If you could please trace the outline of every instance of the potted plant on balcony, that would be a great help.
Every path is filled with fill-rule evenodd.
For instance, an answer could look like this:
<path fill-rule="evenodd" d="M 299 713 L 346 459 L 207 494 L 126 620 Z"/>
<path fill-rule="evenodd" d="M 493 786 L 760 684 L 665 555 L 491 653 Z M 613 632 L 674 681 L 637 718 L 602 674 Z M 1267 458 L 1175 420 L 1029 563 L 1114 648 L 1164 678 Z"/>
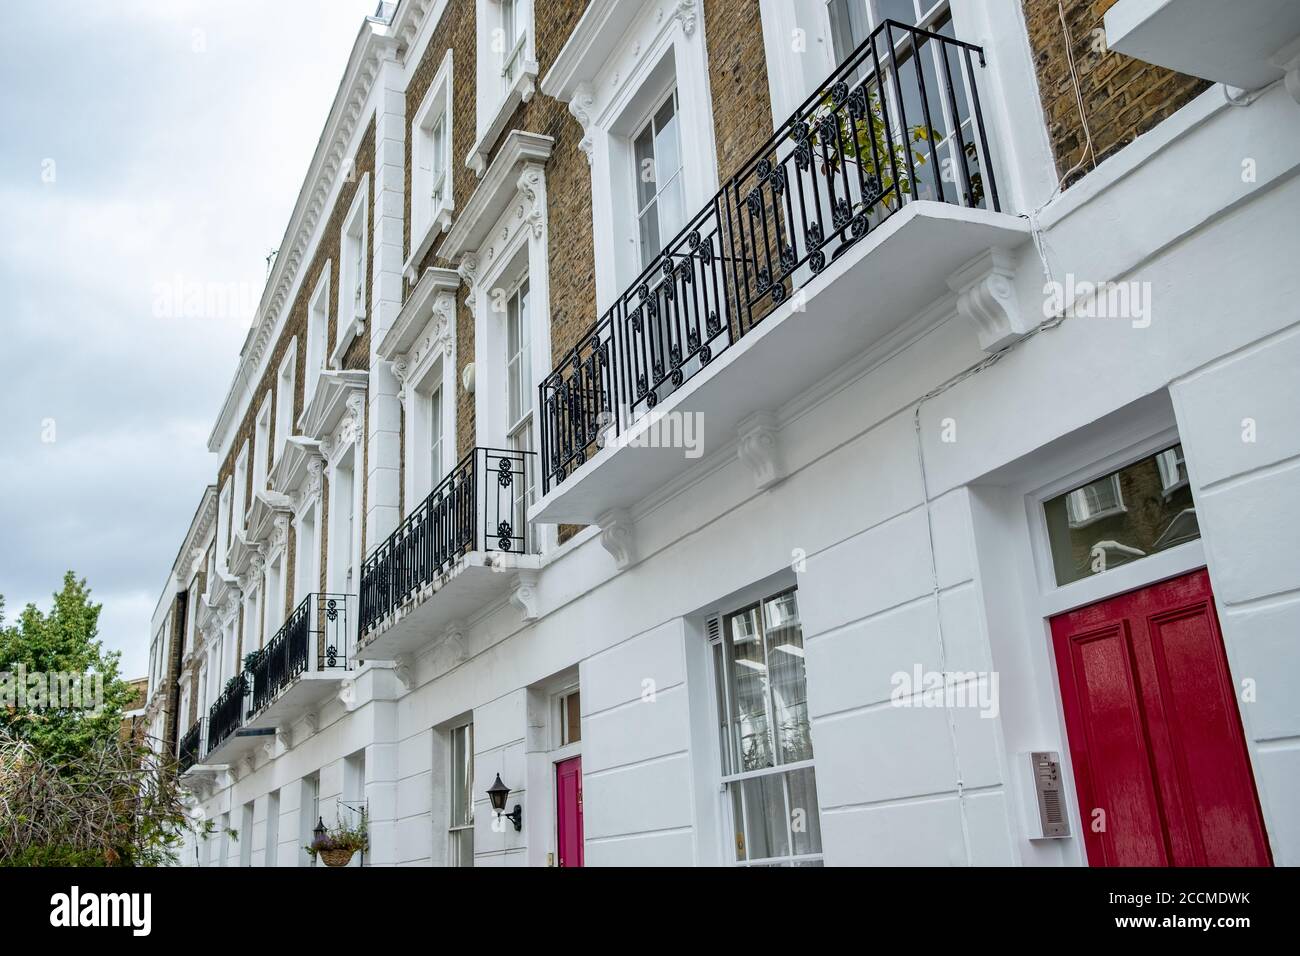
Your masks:
<path fill-rule="evenodd" d="M 314 839 L 306 849 L 309 855 L 314 859 L 319 857 L 328 867 L 343 867 L 348 865 L 356 852 L 368 850 L 367 816 L 363 810 L 358 824 L 353 827 L 346 826 L 337 820 L 334 828 L 328 830 L 320 820 L 314 831 Z"/>

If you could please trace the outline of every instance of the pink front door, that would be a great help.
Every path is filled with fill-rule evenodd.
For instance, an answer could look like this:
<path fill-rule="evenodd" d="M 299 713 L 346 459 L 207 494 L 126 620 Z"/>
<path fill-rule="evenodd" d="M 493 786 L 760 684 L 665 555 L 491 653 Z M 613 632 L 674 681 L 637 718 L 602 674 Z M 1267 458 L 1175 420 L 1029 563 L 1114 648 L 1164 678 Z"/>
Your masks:
<path fill-rule="evenodd" d="M 583 834 L 581 756 L 556 763 L 556 791 L 558 867 L 583 867 Z"/>
<path fill-rule="evenodd" d="M 1067 729 L 1089 863 L 1095 866 L 1268 866 L 1271 858 L 1207 572 L 1202 570 L 1059 616 L 1051 621 Z"/>

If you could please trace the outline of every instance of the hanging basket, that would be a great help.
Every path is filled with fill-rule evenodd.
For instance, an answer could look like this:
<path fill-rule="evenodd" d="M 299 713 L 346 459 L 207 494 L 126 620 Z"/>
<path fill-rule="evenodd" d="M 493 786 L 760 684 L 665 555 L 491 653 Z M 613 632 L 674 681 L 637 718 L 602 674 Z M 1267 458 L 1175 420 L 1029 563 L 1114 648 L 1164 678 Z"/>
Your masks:
<path fill-rule="evenodd" d="M 348 865 L 355 853 L 355 850 L 345 849 L 331 849 L 319 851 L 319 856 L 326 866 L 333 867 L 344 867 Z"/>

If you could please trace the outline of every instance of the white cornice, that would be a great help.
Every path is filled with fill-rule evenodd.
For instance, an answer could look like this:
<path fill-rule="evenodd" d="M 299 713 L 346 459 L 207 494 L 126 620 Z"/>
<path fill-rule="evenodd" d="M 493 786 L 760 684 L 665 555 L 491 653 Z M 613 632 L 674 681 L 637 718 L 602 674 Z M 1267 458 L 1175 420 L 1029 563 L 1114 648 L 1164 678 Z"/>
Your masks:
<path fill-rule="evenodd" d="M 293 304 L 290 298 L 302 266 L 309 262 L 310 248 L 322 218 L 328 215 L 326 204 L 340 176 L 347 174 L 348 147 L 363 118 L 363 110 L 384 62 L 397 60 L 397 43 L 384 21 L 367 17 L 360 30 L 276 258 L 253 323 L 240 354 L 239 364 L 208 442 L 209 452 L 220 453 L 252 394 L 258 370 L 269 349 L 283 313 Z"/>
<path fill-rule="evenodd" d="M 544 164 L 549 157 L 554 143 L 553 137 L 515 129 L 511 131 L 443 243 L 439 254 L 453 262 L 465 254 L 475 252 L 486 238 L 518 191 L 520 168 L 528 164 Z"/>
<path fill-rule="evenodd" d="M 250 542 L 263 546 L 269 543 L 274 529 L 274 520 L 277 515 L 291 512 L 291 502 L 287 495 L 272 491 L 255 491 L 249 512 L 247 536 Z"/>
<path fill-rule="evenodd" d="M 454 327 L 455 299 L 461 280 L 458 271 L 438 268 L 428 268 L 423 274 L 400 311 L 396 320 L 378 344 L 376 352 L 380 358 L 392 361 L 410 350 L 424 330 L 435 310 L 442 312 L 447 330 Z"/>
<path fill-rule="evenodd" d="M 368 383 L 369 373 L 365 371 L 346 371 L 324 370 L 320 374 L 312 400 L 304 410 L 299 421 L 300 431 L 309 438 L 318 442 L 328 438 L 346 413 L 348 400 L 356 392 L 365 393 Z"/>
<path fill-rule="evenodd" d="M 295 435 L 288 438 L 271 474 L 271 489 L 286 496 L 301 487 L 307 478 L 309 463 L 315 458 L 321 458 L 320 442 L 301 435 Z"/>
<path fill-rule="evenodd" d="M 607 65 L 615 52 L 621 39 L 643 11 L 643 5 L 620 0 L 592 0 L 541 83 L 540 88 L 544 94 L 568 103 L 582 84 L 588 82 Z"/>

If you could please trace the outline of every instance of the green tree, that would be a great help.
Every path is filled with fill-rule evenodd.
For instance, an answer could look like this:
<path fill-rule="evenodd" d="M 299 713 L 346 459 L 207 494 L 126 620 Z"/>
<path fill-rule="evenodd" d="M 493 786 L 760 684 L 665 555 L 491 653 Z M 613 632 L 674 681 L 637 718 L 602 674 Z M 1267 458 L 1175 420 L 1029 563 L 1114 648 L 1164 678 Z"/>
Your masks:
<path fill-rule="evenodd" d="M 53 606 L 47 615 L 30 603 L 10 626 L 5 624 L 3 614 L 4 603 L 0 596 L 0 672 L 8 672 L 15 681 L 21 667 L 26 674 L 98 675 L 103 681 L 102 707 L 93 712 L 81 708 L 0 706 L 0 730 L 13 738 L 27 742 L 38 756 L 56 763 L 80 757 L 96 746 L 118 737 L 123 713 L 133 699 L 130 685 L 119 676 L 120 652 L 105 651 L 98 637 L 98 622 L 102 605 L 92 603 L 86 581 L 66 572 L 61 590 L 53 595 Z M 93 689 L 92 681 L 83 681 L 83 689 Z"/>

